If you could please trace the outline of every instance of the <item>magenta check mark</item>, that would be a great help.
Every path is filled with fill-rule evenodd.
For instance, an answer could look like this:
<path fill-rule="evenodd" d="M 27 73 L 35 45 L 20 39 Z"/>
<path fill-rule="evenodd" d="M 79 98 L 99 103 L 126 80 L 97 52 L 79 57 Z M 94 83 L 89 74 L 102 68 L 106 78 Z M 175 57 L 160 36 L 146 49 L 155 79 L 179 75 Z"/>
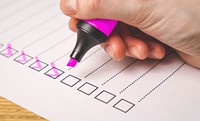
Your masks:
<path fill-rule="evenodd" d="M 58 71 L 55 66 L 54 62 L 52 62 L 51 65 L 53 72 L 53 74 L 48 74 L 48 76 L 54 77 L 58 77 L 60 75 Z"/>
<path fill-rule="evenodd" d="M 39 68 L 39 69 L 42 68 L 41 62 L 40 61 L 38 57 L 36 56 L 35 58 L 36 62 L 36 66 L 31 67 L 34 68 L 36 69 Z"/>
<path fill-rule="evenodd" d="M 3 55 L 8 56 L 12 56 L 12 45 L 11 44 L 7 44 L 7 52 L 3 53 Z"/>
<path fill-rule="evenodd" d="M 16 60 L 19 62 L 27 62 L 27 59 L 25 54 L 23 50 L 22 49 L 21 54 L 22 59 Z"/>

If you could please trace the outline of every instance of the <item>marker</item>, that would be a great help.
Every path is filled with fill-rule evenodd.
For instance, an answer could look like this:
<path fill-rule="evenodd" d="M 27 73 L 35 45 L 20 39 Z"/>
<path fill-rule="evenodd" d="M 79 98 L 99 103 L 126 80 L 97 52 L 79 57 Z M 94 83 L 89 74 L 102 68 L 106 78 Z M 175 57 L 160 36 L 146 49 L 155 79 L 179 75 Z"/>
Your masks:
<path fill-rule="evenodd" d="M 106 41 L 116 25 L 118 21 L 114 20 L 98 19 L 94 19 L 92 20 L 79 20 L 79 21 L 76 26 L 77 30 L 77 41 L 75 46 L 70 56 L 71 58 L 66 66 L 75 67 L 78 61 L 79 63 L 81 60 L 88 50 L 89 50 L 93 47 L 102 43 Z"/>

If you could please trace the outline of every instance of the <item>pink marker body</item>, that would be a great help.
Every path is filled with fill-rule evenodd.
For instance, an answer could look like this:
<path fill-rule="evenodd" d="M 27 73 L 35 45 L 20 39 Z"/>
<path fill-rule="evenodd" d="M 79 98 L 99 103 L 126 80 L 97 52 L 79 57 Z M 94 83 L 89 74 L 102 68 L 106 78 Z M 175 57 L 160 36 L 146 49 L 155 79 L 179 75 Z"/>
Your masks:
<path fill-rule="evenodd" d="M 83 20 L 94 27 L 105 34 L 105 35 L 109 37 L 109 36 L 115 27 L 118 21 L 114 20 L 99 19 L 96 19 L 92 20 Z"/>
<path fill-rule="evenodd" d="M 73 51 L 72 52 L 70 56 L 71 58 L 67 65 L 68 66 L 74 67 L 78 61 L 79 62 L 80 62 L 82 58 L 88 50 L 97 45 L 102 43 L 106 41 L 111 33 L 115 27 L 118 21 L 114 20 L 98 19 L 95 19 L 91 20 L 80 20 L 77 24 L 77 41 Z M 72 63 L 74 64 L 69 64 Z"/>

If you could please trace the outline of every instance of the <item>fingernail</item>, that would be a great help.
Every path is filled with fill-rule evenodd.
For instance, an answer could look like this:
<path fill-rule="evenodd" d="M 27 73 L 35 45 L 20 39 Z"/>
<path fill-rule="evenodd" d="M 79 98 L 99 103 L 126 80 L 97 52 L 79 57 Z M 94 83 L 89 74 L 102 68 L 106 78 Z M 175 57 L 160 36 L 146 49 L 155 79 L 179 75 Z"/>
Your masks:
<path fill-rule="evenodd" d="M 108 45 L 105 50 L 106 50 L 106 51 L 111 57 L 115 59 L 114 52 L 113 54 L 113 49 L 111 45 Z"/>
<path fill-rule="evenodd" d="M 161 59 L 165 56 L 160 53 L 161 52 L 156 51 L 156 53 L 155 57 L 158 59 Z"/>
<path fill-rule="evenodd" d="M 134 57 L 141 59 L 141 56 L 137 47 L 131 47 L 130 50 L 130 54 Z"/>
<path fill-rule="evenodd" d="M 76 0 L 70 0 L 69 3 L 69 8 L 67 8 L 71 10 L 71 14 L 75 14 L 77 10 L 77 5 Z"/>

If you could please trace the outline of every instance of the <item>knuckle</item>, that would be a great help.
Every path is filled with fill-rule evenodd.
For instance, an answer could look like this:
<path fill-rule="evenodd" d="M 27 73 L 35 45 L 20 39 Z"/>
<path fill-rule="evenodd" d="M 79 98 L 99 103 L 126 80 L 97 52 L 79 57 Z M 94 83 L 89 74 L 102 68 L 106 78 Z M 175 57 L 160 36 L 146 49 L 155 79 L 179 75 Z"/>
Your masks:
<path fill-rule="evenodd" d="M 93 11 L 97 11 L 101 8 L 103 0 L 89 0 L 88 5 L 89 10 Z"/>
<path fill-rule="evenodd" d="M 61 0 L 60 4 L 60 8 L 63 13 L 66 14 L 68 13 L 67 9 L 66 0 Z"/>
<path fill-rule="evenodd" d="M 60 4 L 60 8 L 62 12 L 66 15 L 70 15 L 68 16 L 72 15 L 75 15 L 76 13 L 76 11 L 72 5 L 73 4 L 69 1 L 71 0 L 61 0 Z"/>

